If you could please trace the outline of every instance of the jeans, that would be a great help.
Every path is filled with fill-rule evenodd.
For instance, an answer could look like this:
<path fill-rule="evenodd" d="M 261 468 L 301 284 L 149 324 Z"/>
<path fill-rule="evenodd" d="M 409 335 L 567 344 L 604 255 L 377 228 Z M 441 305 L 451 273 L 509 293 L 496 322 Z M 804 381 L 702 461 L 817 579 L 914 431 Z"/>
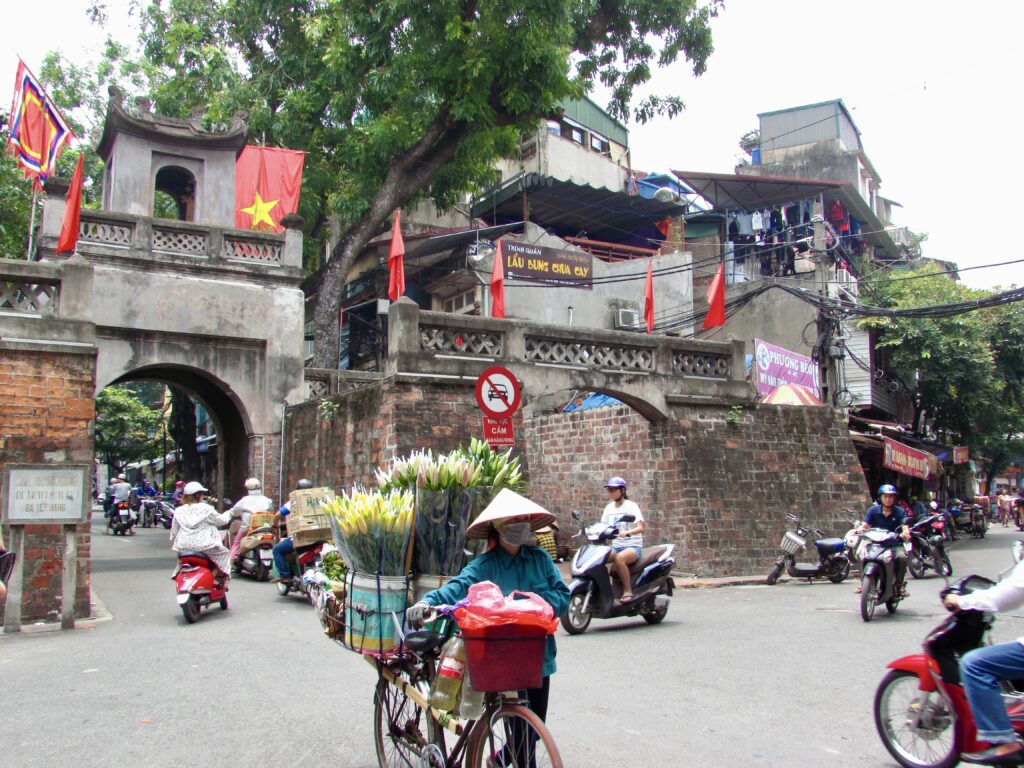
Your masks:
<path fill-rule="evenodd" d="M 1016 738 L 999 686 L 999 680 L 1021 679 L 1024 675 L 1024 646 L 1018 640 L 974 649 L 962 657 L 959 664 L 963 686 L 968 699 L 977 728 L 978 739 L 994 744 L 1014 742 Z"/>
<path fill-rule="evenodd" d="M 286 579 L 291 577 L 291 573 L 285 556 L 293 553 L 295 549 L 292 539 L 289 537 L 282 540 L 274 546 L 272 551 L 274 562 L 280 578 Z"/>

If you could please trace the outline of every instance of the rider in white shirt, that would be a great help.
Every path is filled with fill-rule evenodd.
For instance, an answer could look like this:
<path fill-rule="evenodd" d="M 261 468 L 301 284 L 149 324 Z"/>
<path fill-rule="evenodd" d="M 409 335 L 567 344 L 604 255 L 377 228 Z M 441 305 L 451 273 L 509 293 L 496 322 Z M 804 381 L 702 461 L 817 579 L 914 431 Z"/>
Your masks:
<path fill-rule="evenodd" d="M 619 529 L 618 537 L 612 542 L 612 550 L 609 560 L 623 587 L 621 602 L 630 602 L 633 598 L 629 567 L 639 559 L 643 544 L 644 519 L 638 505 L 627 498 L 627 486 L 624 479 L 616 476 L 609 479 L 605 486 L 611 499 L 602 515 L 601 522 L 616 525 Z M 622 518 L 627 515 L 632 515 L 635 520 L 622 522 Z"/>

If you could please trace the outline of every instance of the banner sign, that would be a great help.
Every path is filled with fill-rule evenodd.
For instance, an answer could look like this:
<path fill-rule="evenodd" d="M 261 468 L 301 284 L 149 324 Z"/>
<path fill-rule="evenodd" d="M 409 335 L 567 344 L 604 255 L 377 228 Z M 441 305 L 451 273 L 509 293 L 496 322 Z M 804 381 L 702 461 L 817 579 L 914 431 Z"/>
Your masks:
<path fill-rule="evenodd" d="M 505 275 L 507 279 L 527 281 L 591 290 L 593 277 L 593 256 L 585 252 L 559 250 L 551 248 L 506 241 L 502 245 L 505 261 Z"/>
<path fill-rule="evenodd" d="M 969 447 L 953 447 L 953 464 L 965 464 L 969 462 Z"/>
<path fill-rule="evenodd" d="M 929 478 L 931 462 L 935 459 L 930 454 L 908 447 L 885 436 L 884 441 L 884 449 L 883 466 L 894 470 L 902 474 L 923 479 Z"/>
<path fill-rule="evenodd" d="M 515 439 L 511 417 L 492 418 L 484 415 L 483 420 L 483 427 L 484 437 L 492 449 L 515 446 Z"/>
<path fill-rule="evenodd" d="M 820 398 L 818 366 L 810 357 L 799 354 L 755 338 L 755 380 L 758 394 L 762 396 L 770 393 L 778 387 L 787 384 L 800 384 L 812 390 L 816 397 Z"/>

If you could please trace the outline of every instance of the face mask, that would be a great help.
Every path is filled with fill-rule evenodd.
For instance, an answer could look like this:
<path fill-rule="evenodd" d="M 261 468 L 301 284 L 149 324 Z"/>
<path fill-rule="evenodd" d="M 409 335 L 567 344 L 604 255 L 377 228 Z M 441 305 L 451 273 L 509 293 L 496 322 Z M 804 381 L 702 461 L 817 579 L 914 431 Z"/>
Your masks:
<path fill-rule="evenodd" d="M 498 528 L 499 539 L 506 544 L 513 547 L 517 546 L 521 546 L 529 540 L 531 532 L 531 527 L 529 522 L 522 522 L 520 523 L 512 523 L 504 525 Z"/>

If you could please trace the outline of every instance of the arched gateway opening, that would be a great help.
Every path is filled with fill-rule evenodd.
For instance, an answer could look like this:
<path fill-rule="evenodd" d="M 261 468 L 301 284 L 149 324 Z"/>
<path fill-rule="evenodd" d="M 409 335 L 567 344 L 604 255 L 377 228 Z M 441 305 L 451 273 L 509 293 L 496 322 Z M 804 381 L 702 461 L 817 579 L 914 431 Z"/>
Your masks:
<path fill-rule="evenodd" d="M 242 488 L 250 466 L 249 448 L 252 426 L 244 405 L 231 393 L 226 385 L 208 373 L 197 369 L 171 365 L 150 365 L 132 370 L 98 387 L 97 393 L 107 386 L 139 381 L 151 381 L 182 391 L 204 408 L 213 423 L 216 451 L 215 461 L 210 462 L 212 477 L 181 477 L 186 480 L 198 479 L 206 484 L 217 497 L 237 498 L 243 493 Z"/>

